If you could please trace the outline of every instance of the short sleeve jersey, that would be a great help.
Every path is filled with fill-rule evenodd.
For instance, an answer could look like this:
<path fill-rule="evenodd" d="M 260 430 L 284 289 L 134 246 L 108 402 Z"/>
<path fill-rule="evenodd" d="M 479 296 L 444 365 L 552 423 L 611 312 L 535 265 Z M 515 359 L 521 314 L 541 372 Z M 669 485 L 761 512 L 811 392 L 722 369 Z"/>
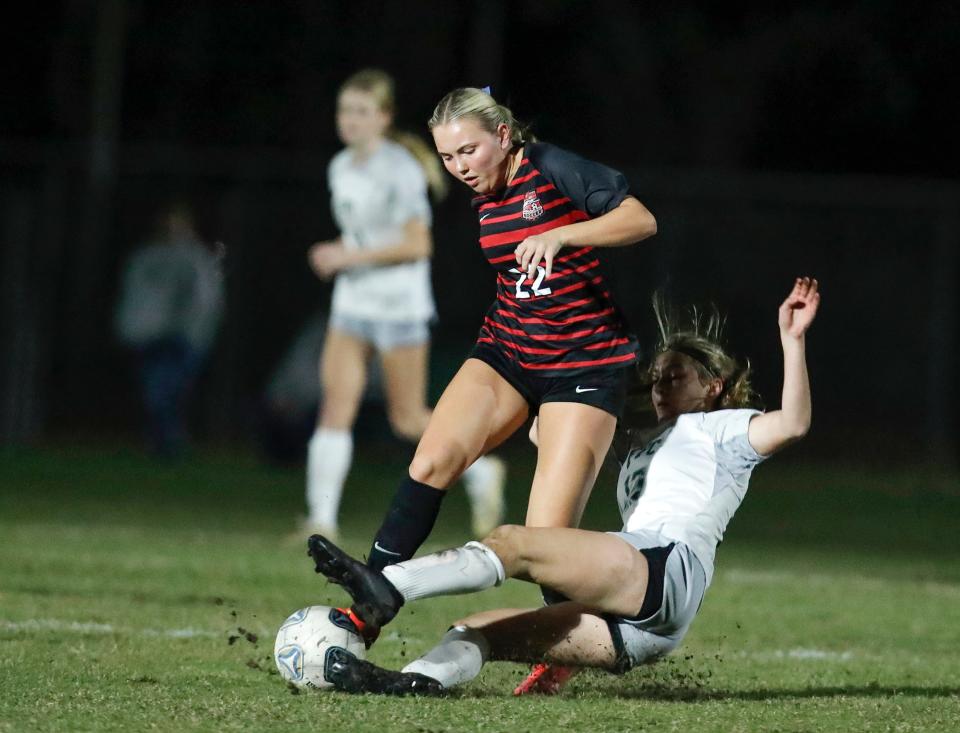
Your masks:
<path fill-rule="evenodd" d="M 358 162 L 349 149 L 341 150 L 329 163 L 328 177 L 333 215 L 345 247 L 353 249 L 381 248 L 401 243 L 405 225 L 412 219 L 418 219 L 430 226 L 431 212 L 425 177 L 421 166 L 404 147 L 391 141 L 385 141 L 367 158 Z M 331 310 L 335 313 L 374 320 L 411 321 L 430 320 L 435 314 L 430 278 L 429 259 L 387 265 L 356 268 L 339 273 L 336 279 Z"/>
<path fill-rule="evenodd" d="M 628 183 L 621 173 L 546 143 L 526 143 L 523 158 L 514 178 L 502 191 L 474 198 L 473 205 L 480 219 L 480 247 L 497 274 L 497 298 L 486 315 L 477 341 L 495 346 L 519 366 L 543 377 L 574 376 L 583 370 L 619 368 L 636 360 L 637 346 L 611 296 L 595 249 L 589 245 L 563 248 L 555 259 L 551 276 L 547 279 L 542 264 L 532 279 L 517 269 L 514 249 L 526 238 L 558 227 L 598 217 L 619 206 L 628 193 Z"/>
<path fill-rule="evenodd" d="M 667 540 L 685 542 L 704 566 L 708 584 L 712 577 L 716 549 L 731 518 L 744 498 L 752 471 L 764 458 L 753 448 L 748 439 L 748 425 L 758 411 L 748 408 L 684 414 L 645 441 L 637 440 L 627 454 L 620 471 L 617 490 L 617 499 L 623 522 L 623 531 L 650 531 L 658 533 Z"/>

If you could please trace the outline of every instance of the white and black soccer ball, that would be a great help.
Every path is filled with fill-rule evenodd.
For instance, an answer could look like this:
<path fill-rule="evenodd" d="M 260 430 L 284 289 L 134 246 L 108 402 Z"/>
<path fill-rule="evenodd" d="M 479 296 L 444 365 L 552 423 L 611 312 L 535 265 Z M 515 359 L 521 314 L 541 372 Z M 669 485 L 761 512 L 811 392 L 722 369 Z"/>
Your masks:
<path fill-rule="evenodd" d="M 295 611 L 284 621 L 277 634 L 274 651 L 274 659 L 281 677 L 301 689 L 328 689 L 333 687 L 326 674 L 332 649 L 341 649 L 361 659 L 365 657 L 365 644 L 344 612 L 327 606 L 312 606 Z"/>

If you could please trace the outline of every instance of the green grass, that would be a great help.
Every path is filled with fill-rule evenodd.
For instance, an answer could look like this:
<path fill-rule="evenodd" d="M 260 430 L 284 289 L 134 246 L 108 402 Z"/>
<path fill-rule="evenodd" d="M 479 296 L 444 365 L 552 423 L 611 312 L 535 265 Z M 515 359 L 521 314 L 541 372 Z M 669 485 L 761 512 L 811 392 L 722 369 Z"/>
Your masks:
<path fill-rule="evenodd" d="M 158 465 L 129 450 L 58 449 L 0 453 L 0 731 L 166 730 L 455 731 L 957 731 L 960 719 L 960 479 L 941 473 L 804 466 L 791 454 L 759 468 L 750 493 L 719 552 L 716 580 L 683 647 L 665 662 L 618 677 L 593 672 L 579 676 L 558 698 L 514 699 L 508 693 L 525 673 L 520 665 L 490 664 L 477 681 L 445 699 L 421 700 L 292 693 L 275 674 L 271 657 L 274 631 L 289 612 L 304 605 L 344 601 L 339 589 L 319 581 L 300 546 L 283 543 L 302 502 L 300 472 L 267 468 L 239 454 L 203 454 L 181 465 Z M 480 608 L 538 604 L 537 589 L 513 580 L 491 593 L 426 601 L 406 609 L 369 654 L 375 662 L 396 667 L 428 648 L 452 619 Z M 345 497 L 345 545 L 363 553 L 405 461 L 391 447 L 362 447 Z M 428 549 L 465 541 L 468 509 L 460 492 L 450 497 Z M 606 529 L 616 525 L 611 474 L 602 476 L 585 524 Z M 510 490 L 514 522 L 522 516 L 524 487 L 530 476 L 529 452 L 516 445 Z"/>

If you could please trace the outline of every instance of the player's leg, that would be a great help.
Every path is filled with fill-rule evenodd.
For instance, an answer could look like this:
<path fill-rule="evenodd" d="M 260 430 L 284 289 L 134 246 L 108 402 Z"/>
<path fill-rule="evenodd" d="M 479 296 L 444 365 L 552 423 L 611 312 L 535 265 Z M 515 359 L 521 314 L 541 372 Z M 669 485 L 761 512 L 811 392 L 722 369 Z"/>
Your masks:
<path fill-rule="evenodd" d="M 421 343 L 394 345 L 380 352 L 388 416 L 393 432 L 399 438 L 415 442 L 420 440 L 431 417 L 431 411 L 427 406 L 428 361 L 429 347 L 426 339 L 428 335 L 425 324 L 421 329 L 424 339 Z M 482 537 L 502 523 L 504 515 L 504 489 L 506 469 L 502 460 L 493 456 L 480 456 L 464 470 L 463 478 L 471 507 L 474 536 Z"/>
<path fill-rule="evenodd" d="M 354 608 L 362 621 L 379 627 L 390 621 L 405 602 L 436 596 L 477 592 L 500 584 L 507 577 L 515 577 L 548 586 L 575 601 L 604 612 L 632 618 L 640 613 L 646 599 L 649 571 L 646 556 L 616 535 L 566 528 L 535 528 L 503 525 L 481 542 L 470 542 L 463 546 L 390 565 L 378 571 L 349 556 L 327 539 L 315 535 L 308 540 L 309 551 L 315 562 L 317 572 L 344 586 L 354 601 Z"/>
<path fill-rule="evenodd" d="M 541 405 L 538 420 L 538 459 L 529 497 L 526 524 L 537 527 L 574 527 L 578 525 L 585 505 L 611 442 L 616 425 L 616 418 L 610 413 L 591 405 L 568 402 L 548 402 Z"/>
<path fill-rule="evenodd" d="M 534 663 L 542 675 L 530 677 L 515 693 L 556 693 L 580 667 L 597 667 L 617 672 L 662 658 L 680 643 L 698 609 L 706 587 L 705 571 L 686 546 L 646 547 L 643 537 L 632 535 L 633 540 L 604 534 L 602 541 L 581 530 L 514 527 L 486 540 L 501 551 L 503 562 L 485 545 L 478 543 L 386 568 L 379 576 L 396 582 L 393 592 L 408 585 L 407 597 L 422 597 L 455 587 L 465 588 L 468 576 L 475 575 L 476 589 L 494 584 L 490 578 L 502 577 L 507 572 L 550 581 L 575 596 L 580 588 L 600 599 L 597 604 L 565 602 L 533 610 L 504 609 L 476 614 L 454 625 L 432 650 L 397 673 L 379 668 L 355 669 L 352 677 L 354 689 L 399 694 L 430 690 L 446 689 L 474 678 L 488 659 Z M 590 571 L 610 578 L 610 584 L 630 581 L 617 576 L 615 568 L 632 562 L 618 554 L 624 547 L 647 563 L 648 582 L 639 611 L 630 611 L 628 622 L 615 608 L 634 608 L 639 599 L 617 599 L 609 589 L 584 584 L 584 567 L 570 567 L 573 555 L 599 553 L 601 563 Z M 476 575 L 478 565 L 492 563 L 501 569 L 486 579 Z M 571 547 L 570 555 L 554 548 L 560 544 Z M 551 547 L 541 546 L 548 539 Z"/>
<path fill-rule="evenodd" d="M 410 558 L 430 533 L 439 511 L 446 489 L 480 456 L 499 444 L 523 424 L 528 414 L 528 403 L 500 374 L 487 364 L 477 359 L 468 359 L 450 382 L 435 408 L 409 468 L 409 475 L 400 485 L 372 546 L 368 561 L 371 567 L 378 568 Z"/>
<path fill-rule="evenodd" d="M 351 463 L 353 447 L 352 429 L 366 383 L 367 361 L 371 352 L 370 344 L 357 335 L 331 325 L 326 334 L 320 364 L 320 377 L 323 394 L 316 429 L 308 444 L 307 475 L 307 502 L 309 510 L 308 522 L 310 526 L 331 534 L 336 533 L 338 512 L 344 483 Z"/>
<path fill-rule="evenodd" d="M 333 682 L 339 689 L 350 692 L 370 692 L 382 694 L 435 694 L 476 678 L 486 660 L 497 660 L 525 662 L 543 660 L 582 667 L 615 668 L 618 654 L 609 627 L 603 619 L 577 604 L 564 603 L 540 609 L 499 609 L 475 614 L 451 627 L 437 645 L 399 672 L 380 668 L 369 663 L 346 657 L 332 668 Z"/>
<path fill-rule="evenodd" d="M 421 439 L 410 467 L 411 476 L 432 485 L 446 487 L 452 484 L 472 462 L 499 445 L 525 422 L 529 413 L 528 402 L 501 375 L 485 362 L 471 358 L 465 362 L 444 391 L 434 410 L 427 428 Z"/>
<path fill-rule="evenodd" d="M 506 576 L 529 581 L 553 589 L 572 601 L 584 604 L 603 612 L 632 618 L 640 611 L 646 596 L 649 570 L 646 556 L 624 540 L 614 534 L 569 528 L 547 528 L 506 525 L 498 528 L 482 541 L 483 546 L 493 551 L 502 564 Z"/>
<path fill-rule="evenodd" d="M 686 545 L 665 542 L 655 533 L 603 534 L 567 529 L 547 529 L 523 527 L 501 527 L 485 540 L 485 545 L 495 550 L 510 576 L 525 578 L 620 620 L 611 626 L 618 657 L 617 669 L 624 671 L 634 664 L 651 662 L 667 654 L 678 645 L 698 609 L 706 587 L 706 575 L 701 564 Z M 514 694 L 554 694 L 576 673 L 579 663 L 575 656 L 564 661 L 560 654 L 536 664 L 525 681 L 514 690 Z M 584 576 L 589 567 L 578 563 L 576 557 L 594 553 L 599 559 L 594 576 Z M 570 555 L 557 549 L 561 545 L 569 548 Z"/>
<path fill-rule="evenodd" d="M 653 661 L 671 652 L 680 642 L 698 609 L 706 587 L 706 573 L 686 545 L 648 546 L 638 534 L 626 537 L 566 528 L 503 527 L 484 541 L 390 566 L 379 573 L 350 560 L 361 572 L 357 574 L 376 592 L 360 593 L 369 600 L 393 594 L 394 610 L 405 600 L 481 590 L 499 583 L 507 575 L 552 585 L 577 600 L 530 611 L 506 610 L 477 614 L 451 629 L 434 649 L 399 673 L 377 669 L 365 691 L 382 692 L 410 691 L 411 682 L 424 689 L 423 677 L 439 681 L 445 688 L 474 678 L 486 659 L 549 663 L 552 670 L 592 666 L 621 672 L 636 664 Z M 556 692 L 564 680 L 552 679 L 553 685 L 537 691 Z M 357 669 L 354 678 L 365 678 L 368 673 Z"/>
<path fill-rule="evenodd" d="M 576 603 L 566 602 L 535 609 L 498 609 L 476 613 L 459 621 L 454 625 L 480 631 L 489 647 L 488 661 L 509 661 L 525 663 L 543 662 L 606 669 L 614 668 L 617 655 L 607 622 L 589 607 Z"/>
<path fill-rule="evenodd" d="M 598 473 L 611 443 L 616 425 L 615 415 L 596 406 L 571 402 L 549 402 L 542 405 L 538 419 L 538 462 L 528 501 L 526 524 L 533 527 L 578 527 Z M 515 694 L 524 694 L 551 687 L 556 681 L 560 684 L 575 673 L 575 669 L 537 663 L 522 684 L 514 690 Z M 547 604 L 570 597 L 557 588 L 549 585 L 544 588 L 544 599 Z"/>
<path fill-rule="evenodd" d="M 427 394 L 429 343 L 425 341 L 421 343 L 400 345 L 379 351 L 388 419 L 392 430 L 398 438 L 415 443 L 419 441 L 430 419 L 431 411 L 427 405 Z"/>

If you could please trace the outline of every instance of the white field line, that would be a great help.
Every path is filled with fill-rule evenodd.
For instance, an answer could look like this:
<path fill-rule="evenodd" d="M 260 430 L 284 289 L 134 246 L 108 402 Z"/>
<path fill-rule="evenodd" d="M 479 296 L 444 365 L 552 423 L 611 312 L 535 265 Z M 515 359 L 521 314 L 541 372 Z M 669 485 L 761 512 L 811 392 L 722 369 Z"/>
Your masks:
<path fill-rule="evenodd" d="M 149 628 L 139 629 L 108 624 L 87 622 L 66 621 L 55 619 L 29 619 L 17 622 L 0 619 L 0 630 L 7 631 L 33 633 L 46 632 L 111 635 L 116 634 L 149 637 L 184 638 L 213 638 L 225 636 L 226 632 L 217 632 L 189 627 L 177 629 L 157 629 Z"/>
<path fill-rule="evenodd" d="M 852 660 L 855 656 L 853 651 L 845 651 L 841 652 L 811 648 L 795 648 L 787 650 L 780 649 L 772 650 L 740 651 L 735 655 L 741 658 L 747 658 L 761 660 L 789 659 L 793 660 L 843 662 Z"/>
<path fill-rule="evenodd" d="M 67 633 L 112 635 L 117 634 L 146 637 L 183 638 L 222 638 L 228 633 L 192 628 L 155 629 L 151 628 L 138 629 L 99 623 L 69 621 L 49 619 L 30 619 L 17 622 L 6 620 L 0 620 L 0 631 L 24 632 L 29 634 L 48 633 Z M 843 662 L 852 660 L 855 656 L 853 651 L 840 652 L 808 648 L 741 651 L 735 655 L 739 657 L 763 660 L 789 659 L 793 660 Z M 415 645 L 422 643 L 420 639 L 407 636 L 401 636 L 394 632 L 386 636 L 380 641 L 395 643 L 406 642 Z"/>
<path fill-rule="evenodd" d="M 218 638 L 225 637 L 233 633 L 234 629 L 219 632 L 191 627 L 165 629 L 125 627 L 102 623 L 69 621 L 48 618 L 44 619 L 29 619 L 22 621 L 13 621 L 0 619 L 0 631 L 32 633 L 65 633 L 107 635 L 124 635 L 145 637 L 184 638 Z M 419 638 L 392 632 L 383 637 L 379 642 L 420 644 L 423 640 Z M 259 635 L 265 638 L 268 632 L 264 630 Z"/>

